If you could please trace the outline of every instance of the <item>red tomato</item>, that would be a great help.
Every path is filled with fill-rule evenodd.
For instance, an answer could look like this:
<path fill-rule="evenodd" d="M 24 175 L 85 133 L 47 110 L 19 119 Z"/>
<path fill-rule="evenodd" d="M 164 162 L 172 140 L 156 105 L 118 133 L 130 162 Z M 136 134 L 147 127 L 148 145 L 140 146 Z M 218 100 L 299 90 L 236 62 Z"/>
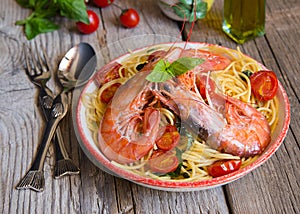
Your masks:
<path fill-rule="evenodd" d="M 264 70 L 253 73 L 250 77 L 250 81 L 252 89 L 252 92 L 257 99 L 261 101 L 266 101 L 272 99 L 276 94 L 278 87 L 278 80 L 275 73 L 272 71 L 271 71 Z"/>
<path fill-rule="evenodd" d="M 82 22 L 76 22 L 77 27 L 80 32 L 85 34 L 89 34 L 92 33 L 97 30 L 97 29 L 99 25 L 99 19 L 97 15 L 94 11 L 90 10 L 87 10 L 87 12 L 90 24 L 86 24 Z"/>
<path fill-rule="evenodd" d="M 216 86 L 215 85 L 215 84 L 212 79 L 208 78 L 208 85 L 207 82 L 207 77 L 203 75 L 201 77 L 197 76 L 196 83 L 197 86 L 200 93 L 204 100 L 205 98 L 206 100 L 206 88 L 207 86 L 210 87 L 210 90 L 214 91 Z"/>
<path fill-rule="evenodd" d="M 240 168 L 242 161 L 240 160 L 229 160 L 227 161 L 218 161 L 209 166 L 208 167 L 207 169 L 209 174 L 214 177 L 219 177 L 230 173 L 236 171 Z"/>
<path fill-rule="evenodd" d="M 101 7 L 101 8 L 106 7 L 110 5 L 115 1 L 113 0 L 93 0 L 93 2 L 96 6 Z"/>
<path fill-rule="evenodd" d="M 156 142 L 156 144 L 158 148 L 166 151 L 171 149 L 175 147 L 178 143 L 180 139 L 180 135 L 175 126 L 171 125 L 167 125 L 165 130 L 163 134 Z"/>
<path fill-rule="evenodd" d="M 101 101 L 105 103 L 109 103 L 113 97 L 115 93 L 121 84 L 120 83 L 116 83 L 112 85 L 104 90 L 101 94 Z"/>
<path fill-rule="evenodd" d="M 164 174 L 175 171 L 177 168 L 179 164 L 179 161 L 175 154 L 170 152 L 166 153 L 162 151 L 157 151 L 159 152 L 155 152 L 149 160 L 148 163 L 151 171 L 156 173 L 160 173 Z"/>
<path fill-rule="evenodd" d="M 132 28 L 138 25 L 139 21 L 139 19 L 140 19 L 138 14 L 137 11 L 131 8 L 129 9 L 127 9 L 123 10 L 120 16 L 120 21 L 123 26 L 128 28 Z"/>

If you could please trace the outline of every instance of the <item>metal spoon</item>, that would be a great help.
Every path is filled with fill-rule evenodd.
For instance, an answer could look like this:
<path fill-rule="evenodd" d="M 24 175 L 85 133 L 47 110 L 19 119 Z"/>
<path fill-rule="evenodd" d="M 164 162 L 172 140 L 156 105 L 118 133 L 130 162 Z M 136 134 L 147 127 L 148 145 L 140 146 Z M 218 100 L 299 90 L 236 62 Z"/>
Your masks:
<path fill-rule="evenodd" d="M 61 61 L 59 65 L 58 71 L 57 75 L 60 83 L 65 87 L 67 91 L 71 90 L 74 86 L 78 87 L 84 84 L 92 75 L 95 70 L 96 62 L 96 58 L 94 49 L 90 45 L 86 43 L 80 43 L 68 51 Z M 54 143 L 56 154 L 56 161 L 54 175 L 55 178 L 59 178 L 65 175 L 79 174 L 80 170 L 71 160 L 63 144 L 62 134 L 59 125 L 56 130 L 56 133 L 60 133 L 60 139 Z"/>
<path fill-rule="evenodd" d="M 62 88 L 61 92 L 57 96 L 53 101 L 52 105 L 49 119 L 47 122 L 42 141 L 39 148 L 38 152 L 32 165 L 28 172 L 18 185 L 16 189 L 25 189 L 29 188 L 38 191 L 43 191 L 44 187 L 44 181 L 43 166 L 47 151 L 54 134 L 58 125 L 61 120 L 66 114 L 68 110 L 68 101 L 67 92 L 71 90 L 75 87 L 78 87 L 82 85 L 87 82 L 94 72 L 96 65 L 96 55 L 94 50 L 89 44 L 85 43 L 80 43 L 69 50 L 60 63 L 58 73 L 58 78 L 61 84 Z"/>

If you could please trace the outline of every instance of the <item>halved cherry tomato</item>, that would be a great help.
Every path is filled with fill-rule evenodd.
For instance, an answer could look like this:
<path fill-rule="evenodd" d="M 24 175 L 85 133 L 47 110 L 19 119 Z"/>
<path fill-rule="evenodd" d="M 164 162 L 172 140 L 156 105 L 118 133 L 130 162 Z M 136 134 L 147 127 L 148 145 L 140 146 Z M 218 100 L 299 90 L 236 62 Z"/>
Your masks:
<path fill-rule="evenodd" d="M 106 7 L 110 5 L 115 1 L 113 0 L 93 0 L 93 2 L 96 6 L 101 7 L 101 8 Z"/>
<path fill-rule="evenodd" d="M 136 10 L 131 8 L 123 10 L 120 16 L 120 21 L 123 26 L 128 28 L 132 28 L 138 25 L 140 19 L 138 14 Z"/>
<path fill-rule="evenodd" d="M 238 170 L 240 168 L 242 161 L 240 160 L 229 160 L 227 161 L 218 161 L 209 166 L 208 167 L 207 169 L 209 174 L 214 177 L 219 177 L 233 172 Z"/>
<path fill-rule="evenodd" d="M 197 76 L 196 79 L 196 84 L 201 95 L 203 99 L 206 99 L 206 87 L 210 87 L 210 90 L 214 91 L 216 86 L 215 85 L 214 81 L 211 78 L 207 78 L 207 76 L 203 75 L 199 76 Z M 208 79 L 208 83 L 207 84 L 207 79 Z"/>
<path fill-rule="evenodd" d="M 272 71 L 265 70 L 261 70 L 252 74 L 250 77 L 250 81 L 252 89 L 252 92 L 257 99 L 261 101 L 265 101 L 273 99 L 276 94 L 278 87 L 278 80 L 275 73 Z"/>
<path fill-rule="evenodd" d="M 174 125 L 167 125 L 163 134 L 156 142 L 156 144 L 158 148 L 166 151 L 174 148 L 178 143 L 180 139 L 180 135 L 177 129 Z"/>
<path fill-rule="evenodd" d="M 99 20 L 98 16 L 95 12 L 91 10 L 87 10 L 87 12 L 89 20 L 89 24 L 86 24 L 82 22 L 76 22 L 77 29 L 82 33 L 87 34 L 94 33 L 92 32 L 96 31 L 99 25 Z"/>
<path fill-rule="evenodd" d="M 101 94 L 101 101 L 105 103 L 109 103 L 113 97 L 115 93 L 120 86 L 122 84 L 118 83 L 116 83 L 112 85 L 104 90 Z"/>
<path fill-rule="evenodd" d="M 154 153 L 150 159 L 148 160 L 148 164 L 152 172 L 165 174 L 176 170 L 179 164 L 179 161 L 175 154 L 172 152 L 165 152 L 160 150 L 160 151 Z"/>

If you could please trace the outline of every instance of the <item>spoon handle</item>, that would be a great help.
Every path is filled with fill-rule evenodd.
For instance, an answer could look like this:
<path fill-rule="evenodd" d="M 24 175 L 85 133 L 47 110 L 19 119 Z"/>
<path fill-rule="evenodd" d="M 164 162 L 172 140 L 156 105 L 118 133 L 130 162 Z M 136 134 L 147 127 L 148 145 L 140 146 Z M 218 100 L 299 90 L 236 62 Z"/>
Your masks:
<path fill-rule="evenodd" d="M 51 141 L 58 125 L 62 118 L 66 115 L 68 108 L 68 103 L 66 94 L 63 92 L 55 98 L 52 105 L 50 113 L 43 136 L 42 140 L 35 158 L 30 169 L 23 179 L 20 182 L 16 188 L 19 189 L 25 189 L 29 188 L 38 191 L 43 191 L 44 183 L 43 166 L 47 151 L 49 147 Z"/>

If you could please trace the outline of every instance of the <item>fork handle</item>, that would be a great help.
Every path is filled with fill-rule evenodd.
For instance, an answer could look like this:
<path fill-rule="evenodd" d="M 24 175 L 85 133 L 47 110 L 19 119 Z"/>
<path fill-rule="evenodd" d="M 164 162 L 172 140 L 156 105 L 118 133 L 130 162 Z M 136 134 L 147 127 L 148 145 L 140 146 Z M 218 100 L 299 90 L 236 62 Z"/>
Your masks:
<path fill-rule="evenodd" d="M 56 161 L 54 175 L 55 178 L 59 178 L 65 175 L 79 174 L 80 170 L 79 169 L 73 162 L 70 158 L 65 148 L 64 142 L 59 124 L 58 126 L 56 132 L 53 138 L 53 142 L 55 147 L 55 157 Z M 47 86 L 41 87 L 41 88 L 39 96 L 39 101 L 44 114 L 47 121 L 48 121 L 51 116 L 50 114 L 51 108 L 53 101 L 53 95 L 50 89 L 47 88 Z"/>
<path fill-rule="evenodd" d="M 66 115 L 67 111 L 67 100 L 66 95 L 67 94 L 63 93 L 59 95 L 58 95 L 53 102 L 49 117 L 44 133 L 42 141 L 35 160 L 33 164 L 32 169 L 38 170 L 42 170 L 46 154 L 51 141 L 58 125 L 62 118 Z"/>

